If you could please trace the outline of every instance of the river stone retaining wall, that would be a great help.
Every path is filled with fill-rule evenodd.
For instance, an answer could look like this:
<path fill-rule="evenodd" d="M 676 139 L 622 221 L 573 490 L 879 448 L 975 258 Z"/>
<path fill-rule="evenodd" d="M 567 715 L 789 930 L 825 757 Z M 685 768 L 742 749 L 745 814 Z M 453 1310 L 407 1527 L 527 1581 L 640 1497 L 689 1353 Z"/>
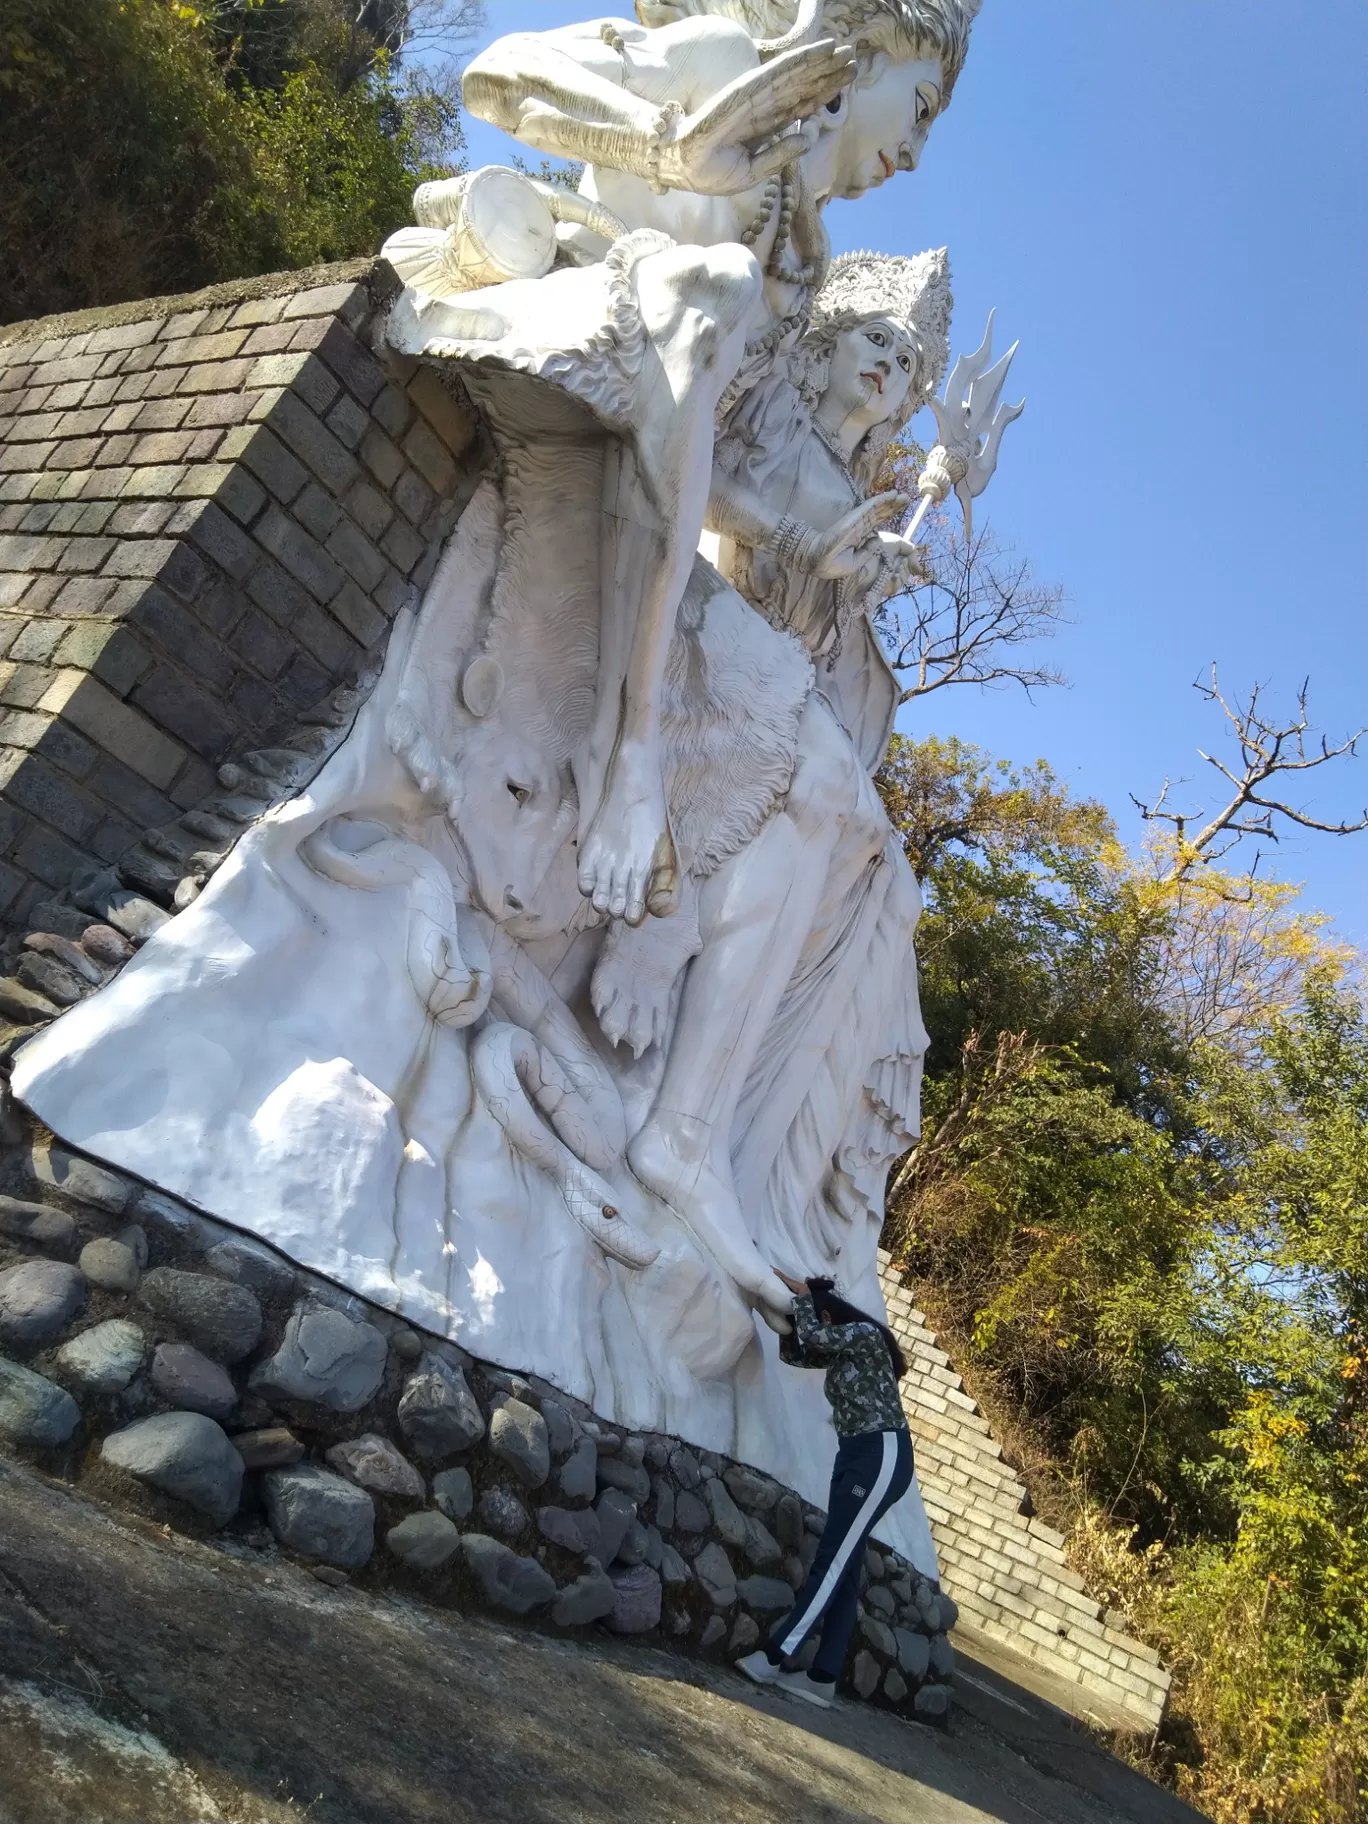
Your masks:
<path fill-rule="evenodd" d="M 58 1145 L 6 1096 L 0 1111 L 0 1446 L 175 1527 L 219 1538 L 228 1550 L 302 1558 L 322 1580 L 363 1590 L 397 1584 L 434 1603 L 493 1609 L 557 1631 L 596 1626 L 726 1661 L 751 1648 L 789 1605 L 816 1552 L 825 1516 L 765 1475 L 667 1436 L 628 1433 L 543 1381 L 494 1368 L 295 1267 L 268 1247 Z M 865 1554 L 859 1621 L 843 1680 L 850 1693 L 928 1722 L 947 1717 L 955 1604 L 893 1552 L 872 1546 Z"/>
<path fill-rule="evenodd" d="M 880 1253 L 880 1271 L 891 1323 L 914 1370 L 903 1381 L 904 1404 L 914 1441 L 919 1485 L 935 1540 L 945 1588 L 955 1596 L 967 1634 L 975 1631 L 1040 1664 L 1135 1719 L 1135 1727 L 1150 1733 L 1162 1719 L 1171 1677 L 1153 1649 L 1127 1635 L 1114 1617 L 1088 1595 L 1084 1581 L 1066 1562 L 1063 1536 L 1030 1515 L 1028 1490 L 1006 1462 L 984 1418 L 892 1267 L 887 1253 Z"/>
<path fill-rule="evenodd" d="M 214 286 L 206 292 L 0 327 L 0 918 L 19 924 L 52 892 L 111 862 L 146 890 L 172 892 L 184 876 L 203 878 L 251 812 L 261 776 L 274 786 L 268 755 L 334 687 L 354 684 L 381 655 L 394 616 L 425 584 L 476 475 L 475 419 L 430 370 L 385 351 L 378 332 L 399 282 L 382 260 Z M 223 762 L 266 749 L 268 763 L 213 800 Z"/>

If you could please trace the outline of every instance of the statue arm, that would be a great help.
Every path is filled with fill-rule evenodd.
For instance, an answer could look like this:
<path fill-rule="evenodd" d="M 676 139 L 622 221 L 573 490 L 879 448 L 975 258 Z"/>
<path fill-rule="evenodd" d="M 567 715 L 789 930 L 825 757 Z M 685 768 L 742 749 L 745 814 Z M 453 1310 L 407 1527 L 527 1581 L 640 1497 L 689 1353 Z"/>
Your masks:
<path fill-rule="evenodd" d="M 818 528 L 803 520 L 778 511 L 739 475 L 731 474 L 720 464 L 714 467 L 706 522 L 710 530 L 754 549 L 766 551 L 804 573 L 834 579 L 855 573 L 863 553 L 881 523 L 906 511 L 907 498 L 894 492 L 873 497 L 825 528 Z"/>
<path fill-rule="evenodd" d="M 794 123 L 806 119 L 853 78 L 855 66 L 851 51 L 828 40 L 794 48 L 762 64 L 750 35 L 719 20 L 685 22 L 676 46 L 669 27 L 643 34 L 629 26 L 592 39 L 582 32 L 509 34 L 475 58 L 463 77 L 463 101 L 470 111 L 540 151 L 638 175 L 658 190 L 677 189 L 715 195 L 733 195 L 762 182 L 807 150 L 808 136 Z"/>

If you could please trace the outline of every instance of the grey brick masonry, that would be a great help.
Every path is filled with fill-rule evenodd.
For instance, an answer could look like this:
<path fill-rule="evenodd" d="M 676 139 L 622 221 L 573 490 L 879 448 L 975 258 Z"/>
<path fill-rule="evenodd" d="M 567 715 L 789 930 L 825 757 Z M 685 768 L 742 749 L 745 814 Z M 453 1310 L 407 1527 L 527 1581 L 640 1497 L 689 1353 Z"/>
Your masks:
<path fill-rule="evenodd" d="M 1163 1715 L 1170 1679 L 1153 1649 L 1129 1636 L 1087 1592 L 1084 1581 L 1066 1562 L 1063 1536 L 1029 1515 L 1029 1494 L 994 1441 L 987 1423 L 883 1252 L 879 1268 L 891 1325 L 912 1367 L 901 1387 L 914 1445 L 918 1481 L 940 1561 L 941 1586 L 956 1599 L 965 1636 L 977 1632 L 1046 1668 L 1132 1718 L 1137 1731 L 1152 1732 Z"/>
<path fill-rule="evenodd" d="M 385 352 L 378 331 L 399 283 L 385 263 L 370 261 L 219 286 L 198 294 L 0 327 L 0 921 L 20 925 L 36 902 L 123 854 L 143 833 L 204 799 L 223 760 L 285 738 L 303 712 L 381 653 L 396 611 L 425 584 L 463 501 L 475 444 L 475 420 L 433 373 Z"/>

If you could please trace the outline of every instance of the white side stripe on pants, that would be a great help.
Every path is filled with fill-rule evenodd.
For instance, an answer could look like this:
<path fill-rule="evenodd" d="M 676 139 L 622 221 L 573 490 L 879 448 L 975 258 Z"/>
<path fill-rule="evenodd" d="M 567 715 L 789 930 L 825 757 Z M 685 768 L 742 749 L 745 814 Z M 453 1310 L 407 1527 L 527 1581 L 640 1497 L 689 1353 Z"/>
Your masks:
<path fill-rule="evenodd" d="M 785 1656 L 796 1652 L 813 1623 L 828 1603 L 856 1545 L 863 1537 L 887 1491 L 896 1468 L 899 1433 L 886 1430 L 882 1435 L 882 1461 L 874 1484 L 843 1537 L 819 1586 L 780 1644 L 780 1650 Z"/>

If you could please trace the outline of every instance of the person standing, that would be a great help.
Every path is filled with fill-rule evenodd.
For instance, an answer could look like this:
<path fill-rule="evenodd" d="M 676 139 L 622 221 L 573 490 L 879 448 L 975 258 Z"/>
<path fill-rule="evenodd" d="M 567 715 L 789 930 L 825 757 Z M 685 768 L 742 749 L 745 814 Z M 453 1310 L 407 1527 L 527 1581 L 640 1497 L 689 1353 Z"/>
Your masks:
<path fill-rule="evenodd" d="M 766 1645 L 735 1661 L 737 1669 L 758 1684 L 771 1684 L 820 1707 L 829 1709 L 855 1624 L 863 1550 L 873 1526 L 908 1490 L 913 1476 L 913 1450 L 898 1386 L 908 1364 L 887 1326 L 836 1294 L 831 1279 L 797 1280 L 778 1274 L 795 1296 L 792 1334 L 781 1339 L 780 1357 L 790 1365 L 825 1370 L 824 1389 L 839 1439 L 829 1495 L 827 1521 L 811 1570 L 789 1613 L 775 1626 Z M 810 1671 L 799 1669 L 795 1659 L 808 1637 L 820 1627 L 820 1643 Z"/>

